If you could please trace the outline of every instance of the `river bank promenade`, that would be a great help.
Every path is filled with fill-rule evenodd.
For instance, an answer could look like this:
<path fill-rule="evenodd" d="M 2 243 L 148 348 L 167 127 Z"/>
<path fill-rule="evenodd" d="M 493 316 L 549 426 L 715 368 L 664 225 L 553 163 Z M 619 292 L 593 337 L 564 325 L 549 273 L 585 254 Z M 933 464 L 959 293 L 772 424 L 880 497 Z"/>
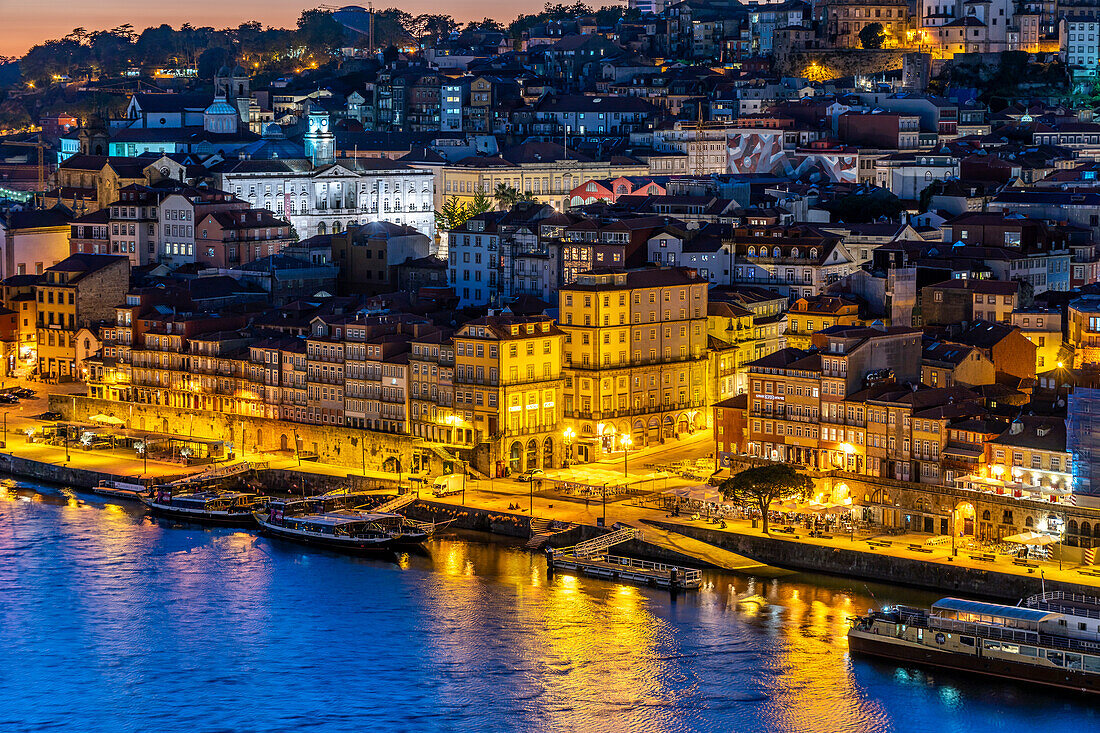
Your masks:
<path fill-rule="evenodd" d="M 627 468 L 621 458 L 547 472 L 544 478 L 596 484 L 627 479 L 635 492 L 603 502 L 564 495 L 552 487 L 553 481 L 522 482 L 509 479 L 469 479 L 464 493 L 441 498 L 424 495 L 419 497 L 438 504 L 594 527 L 602 520 L 605 527 L 620 522 L 641 528 L 648 543 L 692 558 L 698 563 L 729 570 L 773 577 L 793 572 L 768 566 L 717 545 L 742 546 L 760 541 L 901 560 L 929 565 L 993 572 L 1033 582 L 1039 579 L 1100 589 L 1100 570 L 1096 566 L 1032 560 L 1024 566 L 1008 555 L 992 555 L 960 538 L 953 547 L 948 537 L 929 542 L 935 535 L 919 534 L 885 535 L 873 527 L 857 528 L 854 533 L 815 537 L 803 526 L 784 531 L 782 525 L 773 525 L 769 536 L 746 520 L 728 519 L 724 528 L 701 517 L 694 519 L 688 512 L 673 517 L 661 501 L 665 491 L 699 483 L 669 474 L 654 479 L 654 465 L 693 455 L 705 455 L 712 444 L 709 433 L 701 433 L 680 442 L 631 453 Z M 47 390 L 57 395 L 65 386 L 44 387 L 33 382 L 27 386 L 42 392 L 6 409 L 6 442 L 0 453 L 43 464 L 70 467 L 112 476 L 122 480 L 176 478 L 208 468 L 141 459 L 124 450 L 94 450 L 27 442 L 26 431 L 50 423 L 39 418 L 46 411 Z M 306 484 L 314 478 L 343 479 L 366 477 L 408 486 L 410 476 L 379 472 L 349 472 L 347 467 L 300 460 L 292 453 L 248 453 L 236 455 L 237 459 L 264 463 L 268 469 L 299 473 Z"/>

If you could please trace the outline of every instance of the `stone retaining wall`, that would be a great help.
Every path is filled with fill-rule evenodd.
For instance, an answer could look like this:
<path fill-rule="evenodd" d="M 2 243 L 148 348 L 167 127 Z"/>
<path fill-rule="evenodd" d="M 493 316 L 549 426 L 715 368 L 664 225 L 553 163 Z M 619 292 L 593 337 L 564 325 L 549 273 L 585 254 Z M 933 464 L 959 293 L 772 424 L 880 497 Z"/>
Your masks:
<path fill-rule="evenodd" d="M 1013 601 L 1042 592 L 1042 581 L 1039 575 L 1026 576 L 898 557 L 886 554 L 806 544 L 774 537 L 763 537 L 655 521 L 654 524 L 775 567 L 840 575 L 859 579 L 919 587 L 969 596 L 975 595 Z M 1098 589 L 1091 585 L 1045 580 L 1046 589 L 1096 595 Z"/>
<path fill-rule="evenodd" d="M 50 395 L 50 409 L 62 413 L 67 421 L 88 422 L 92 416 L 101 414 L 121 419 L 125 428 L 231 442 L 241 451 L 269 452 L 284 451 L 294 456 L 296 439 L 301 453 L 315 454 L 320 462 L 348 468 L 349 472 L 366 470 L 387 471 L 395 468 L 391 458 L 399 461 L 403 473 L 408 474 L 413 464 L 412 453 L 421 449 L 420 440 L 414 437 L 339 426 L 313 425 L 210 411 L 177 408 L 139 403 L 125 403 L 83 396 Z M 431 462 L 431 473 L 443 472 L 439 460 Z"/>

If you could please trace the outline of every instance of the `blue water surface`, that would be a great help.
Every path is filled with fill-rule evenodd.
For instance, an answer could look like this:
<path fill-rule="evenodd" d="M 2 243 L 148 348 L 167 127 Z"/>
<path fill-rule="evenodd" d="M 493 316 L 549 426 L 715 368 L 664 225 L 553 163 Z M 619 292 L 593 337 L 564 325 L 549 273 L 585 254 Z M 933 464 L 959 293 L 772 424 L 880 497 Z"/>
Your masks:
<path fill-rule="evenodd" d="M 475 535 L 435 540 L 421 553 L 390 559 L 352 558 L 262 539 L 246 531 L 188 526 L 152 519 L 141 509 L 66 490 L 25 487 L 0 492 L 0 731 L 784 731 L 1088 731 L 1100 728 L 1095 701 L 1036 688 L 849 657 L 844 635 L 848 617 L 876 602 L 929 603 L 933 595 L 833 578 L 802 576 L 767 581 L 712 572 L 701 591 L 673 598 L 666 592 L 561 575 L 548 578 L 543 557 Z M 737 606 L 734 598 L 751 590 L 770 599 L 769 607 Z"/>

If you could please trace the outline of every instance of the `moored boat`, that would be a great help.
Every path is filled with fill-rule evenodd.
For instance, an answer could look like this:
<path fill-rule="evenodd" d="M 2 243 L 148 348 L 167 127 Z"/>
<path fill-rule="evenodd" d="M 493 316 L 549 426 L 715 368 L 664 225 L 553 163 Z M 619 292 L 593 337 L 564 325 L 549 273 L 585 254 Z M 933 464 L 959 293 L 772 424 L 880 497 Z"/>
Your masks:
<path fill-rule="evenodd" d="M 215 491 L 175 494 L 170 489 L 158 487 L 151 496 L 141 497 L 143 501 L 155 515 L 203 523 L 242 527 L 250 527 L 254 525 L 253 513 L 258 511 L 266 505 L 269 498 L 255 494 L 227 491 Z"/>
<path fill-rule="evenodd" d="M 383 501 L 387 497 L 369 492 L 335 491 L 314 496 L 302 497 L 276 498 L 271 500 L 267 508 L 281 513 L 283 517 L 303 516 L 313 514 L 325 514 L 346 511 L 366 511 Z"/>
<path fill-rule="evenodd" d="M 951 598 L 941 599 L 928 609 L 898 606 L 855 618 L 848 634 L 850 651 L 912 664 L 944 668 L 1091 693 L 1100 692 L 1100 599 L 1059 593 L 1046 593 L 1027 599 L 1022 605 L 1013 606 Z"/>
<path fill-rule="evenodd" d="M 143 485 L 111 480 L 101 480 L 96 487 L 92 489 L 93 493 L 109 497 L 139 501 L 145 496 L 149 494 L 149 488 Z"/>
<path fill-rule="evenodd" d="M 349 552 L 368 552 L 421 544 L 434 533 L 435 525 L 413 521 L 399 514 L 363 512 L 335 512 L 286 516 L 278 505 L 273 504 L 267 511 L 256 512 L 254 516 L 262 534 L 305 544 L 321 546 Z"/>

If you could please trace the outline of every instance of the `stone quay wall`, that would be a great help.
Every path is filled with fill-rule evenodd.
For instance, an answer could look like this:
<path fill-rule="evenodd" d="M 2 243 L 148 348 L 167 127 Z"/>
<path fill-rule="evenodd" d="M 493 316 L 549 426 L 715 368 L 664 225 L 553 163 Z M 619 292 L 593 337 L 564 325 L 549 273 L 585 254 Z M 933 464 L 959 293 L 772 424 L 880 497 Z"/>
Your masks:
<path fill-rule="evenodd" d="M 295 456 L 295 441 L 300 453 L 315 454 L 318 461 L 347 468 L 351 474 L 357 471 L 390 471 L 395 465 L 390 459 L 397 459 L 404 474 L 413 466 L 412 454 L 422 447 L 422 441 L 414 437 L 339 426 L 313 425 L 209 411 L 177 408 L 139 403 L 119 402 L 82 396 L 51 395 L 49 409 L 60 412 L 68 421 L 89 423 L 91 416 L 101 414 L 121 419 L 126 428 L 208 440 L 224 440 L 242 451 L 269 452 L 283 451 Z M 433 468 L 439 473 L 440 461 L 432 461 Z"/>
<path fill-rule="evenodd" d="M 778 538 L 736 534 L 731 532 L 660 522 L 654 524 L 775 567 L 811 572 L 834 574 L 863 580 L 898 584 L 954 593 L 1014 601 L 1043 591 L 1043 582 L 1039 575 L 1025 576 L 896 556 L 885 553 L 868 552 L 808 544 Z M 1095 596 L 1095 586 L 1054 581 L 1046 579 L 1046 590 L 1058 590 Z"/>

